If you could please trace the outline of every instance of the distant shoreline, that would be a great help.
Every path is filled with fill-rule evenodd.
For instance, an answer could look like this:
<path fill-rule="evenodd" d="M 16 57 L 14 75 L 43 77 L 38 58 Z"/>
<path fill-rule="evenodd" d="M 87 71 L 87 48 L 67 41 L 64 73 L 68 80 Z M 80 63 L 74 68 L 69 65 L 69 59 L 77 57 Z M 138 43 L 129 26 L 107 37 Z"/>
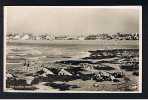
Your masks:
<path fill-rule="evenodd" d="M 98 44 L 105 45 L 137 45 L 138 47 L 139 43 L 139 40 L 7 40 L 6 42 L 8 45 L 11 44 L 9 45 L 13 44 L 11 45 L 15 44 L 19 44 L 17 45 L 22 44 L 62 44 L 66 45 L 64 44 L 69 45 L 74 44 L 91 45 L 97 44 L 100 45 Z"/>

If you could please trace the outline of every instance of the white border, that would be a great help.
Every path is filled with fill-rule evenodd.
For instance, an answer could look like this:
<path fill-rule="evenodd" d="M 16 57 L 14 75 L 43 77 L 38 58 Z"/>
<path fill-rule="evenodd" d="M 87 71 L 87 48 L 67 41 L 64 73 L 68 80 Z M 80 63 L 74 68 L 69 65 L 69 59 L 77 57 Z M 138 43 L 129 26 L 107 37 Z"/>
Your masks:
<path fill-rule="evenodd" d="M 142 93 L 142 6 L 139 6 L 139 92 Z"/>
<path fill-rule="evenodd" d="M 3 37 L 4 43 L 3 41 L 4 45 L 3 56 L 4 57 L 3 62 L 4 67 L 3 68 L 3 91 L 6 91 L 6 76 L 5 78 L 6 74 L 6 38 L 7 28 L 6 24 L 7 26 L 7 19 L 6 21 L 7 17 L 7 7 L 4 6 L 3 9 L 3 18 L 4 20 L 3 21 L 4 25 L 3 23 L 4 27 Z"/>
<path fill-rule="evenodd" d="M 139 91 L 42 91 L 44 90 L 36 91 L 31 91 L 15 90 L 7 90 L 6 87 L 6 68 L 5 70 L 6 66 L 6 41 L 7 25 L 7 7 L 19 7 L 17 6 L 4 6 L 4 24 L 3 22 L 4 26 L 4 33 L 3 37 L 4 41 L 4 47 L 3 60 L 4 58 L 3 63 L 4 64 L 3 71 L 3 90 L 4 92 L 8 92 L 25 93 L 142 93 L 142 6 L 28 6 L 31 7 L 38 7 L 45 8 L 43 7 L 56 8 L 62 8 L 60 7 L 65 8 L 101 8 L 118 9 L 138 9 L 139 11 Z M 29 7 L 27 6 L 20 6 L 23 7 Z"/>

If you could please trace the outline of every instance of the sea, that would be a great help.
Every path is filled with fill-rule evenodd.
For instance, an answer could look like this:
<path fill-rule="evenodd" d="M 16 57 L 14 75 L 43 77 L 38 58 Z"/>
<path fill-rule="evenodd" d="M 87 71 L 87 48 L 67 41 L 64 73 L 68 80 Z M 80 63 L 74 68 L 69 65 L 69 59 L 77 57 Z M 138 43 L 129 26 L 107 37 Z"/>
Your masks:
<path fill-rule="evenodd" d="M 12 63 L 14 62 L 9 60 L 14 59 L 16 64 L 17 61 L 16 60 L 23 59 L 41 59 L 48 62 L 53 62 L 62 60 L 79 59 L 89 56 L 91 54 L 87 51 L 103 50 L 116 49 L 138 49 L 139 47 L 139 41 L 137 40 L 11 40 L 7 41 L 5 50 L 6 54 L 7 63 Z"/>

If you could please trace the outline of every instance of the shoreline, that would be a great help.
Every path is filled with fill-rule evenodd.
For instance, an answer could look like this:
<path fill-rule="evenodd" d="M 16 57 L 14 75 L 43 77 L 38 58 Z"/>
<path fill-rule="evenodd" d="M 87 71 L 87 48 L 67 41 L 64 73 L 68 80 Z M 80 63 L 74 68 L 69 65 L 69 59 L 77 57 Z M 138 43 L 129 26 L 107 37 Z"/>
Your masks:
<path fill-rule="evenodd" d="M 42 44 L 47 45 L 45 44 L 55 45 L 53 44 L 59 45 L 63 44 L 66 45 L 97 45 L 95 44 L 102 45 L 137 45 L 138 47 L 139 43 L 139 40 L 8 40 L 7 39 L 6 44 L 13 45 L 17 44 L 15 45 L 23 44 L 25 45 L 30 44 Z"/>

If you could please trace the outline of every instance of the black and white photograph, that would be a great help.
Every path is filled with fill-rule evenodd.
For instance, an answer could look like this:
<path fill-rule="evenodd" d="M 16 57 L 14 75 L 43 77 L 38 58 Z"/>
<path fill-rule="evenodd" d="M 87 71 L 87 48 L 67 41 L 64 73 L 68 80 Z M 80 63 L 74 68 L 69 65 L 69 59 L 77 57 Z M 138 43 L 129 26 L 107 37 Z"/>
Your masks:
<path fill-rule="evenodd" d="M 5 92 L 22 92 L 45 93 L 142 93 L 142 6 L 4 6 L 4 56 L 3 77 L 4 81 L 3 84 L 3 88 Z"/>

